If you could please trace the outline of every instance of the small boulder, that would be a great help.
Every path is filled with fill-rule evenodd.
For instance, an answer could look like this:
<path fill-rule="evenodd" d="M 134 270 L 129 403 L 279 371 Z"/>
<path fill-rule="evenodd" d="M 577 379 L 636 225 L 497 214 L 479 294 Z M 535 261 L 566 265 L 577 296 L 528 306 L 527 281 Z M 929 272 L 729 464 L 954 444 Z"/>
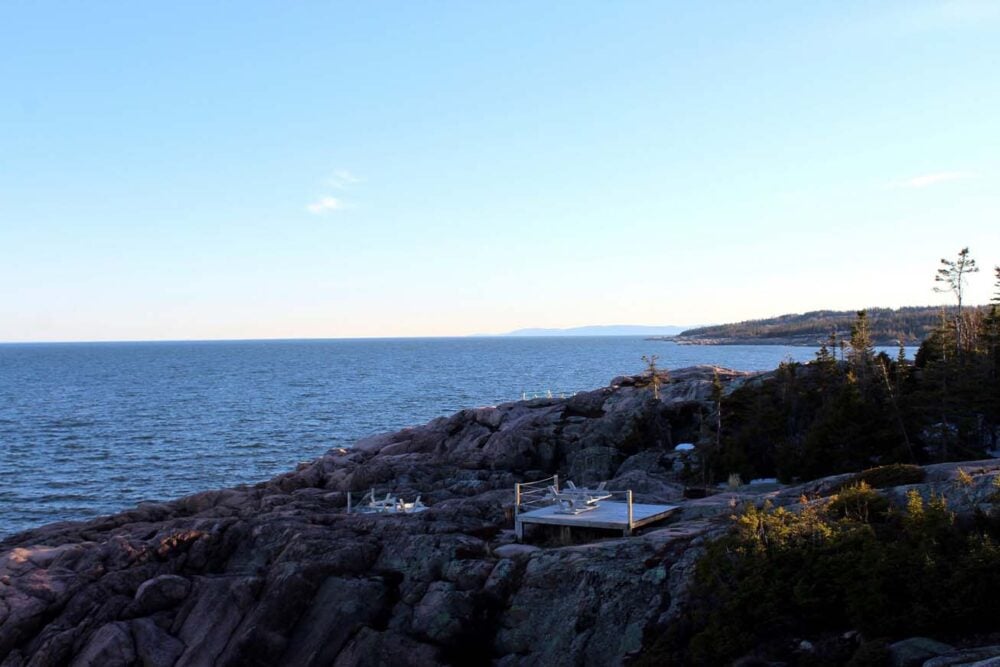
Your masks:
<path fill-rule="evenodd" d="M 530 556 L 535 553 L 543 550 L 536 546 L 521 544 L 507 544 L 493 549 L 493 553 L 500 558 L 514 559 L 531 557 Z"/>

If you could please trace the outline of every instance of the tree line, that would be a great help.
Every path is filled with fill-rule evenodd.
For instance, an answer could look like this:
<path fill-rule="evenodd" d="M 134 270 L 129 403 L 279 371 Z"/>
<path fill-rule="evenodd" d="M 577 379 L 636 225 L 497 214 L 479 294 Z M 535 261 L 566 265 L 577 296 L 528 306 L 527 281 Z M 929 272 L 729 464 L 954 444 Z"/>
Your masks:
<path fill-rule="evenodd" d="M 706 482 L 718 482 L 737 472 L 744 479 L 773 476 L 785 481 L 802 480 L 894 463 L 919 463 L 986 458 L 989 451 L 1000 449 L 1000 267 L 995 267 L 995 293 L 990 306 L 971 308 L 964 304 L 967 280 L 979 270 L 967 249 L 963 249 L 955 260 L 944 259 L 935 277 L 936 288 L 954 295 L 956 307 L 938 312 L 936 322 L 922 342 L 913 363 L 906 359 L 901 344 L 897 356 L 875 353 L 872 319 L 868 310 L 856 311 L 845 339 L 831 331 L 811 363 L 784 362 L 769 378 L 749 382 L 727 395 L 715 391 L 714 407 L 702 415 L 700 442 L 702 465 L 694 474 Z"/>
<path fill-rule="evenodd" d="M 787 314 L 772 318 L 696 328 L 682 332 L 678 337 L 693 339 L 745 339 L 749 340 L 770 339 L 793 339 L 804 344 L 818 344 L 829 341 L 831 332 L 840 340 L 847 340 L 857 311 L 816 310 L 801 314 Z M 939 324 L 941 317 L 954 317 L 958 310 L 957 306 L 917 306 L 894 309 L 888 308 L 867 308 L 866 312 L 873 342 L 881 346 L 890 346 L 902 342 L 905 346 L 917 345 L 933 332 Z M 988 313 L 989 306 L 980 306 L 976 309 Z"/>
<path fill-rule="evenodd" d="M 949 510 L 943 496 L 932 494 L 927 500 L 911 488 L 904 508 L 895 507 L 864 480 L 848 485 L 829 498 L 804 501 L 800 511 L 748 504 L 736 518 L 729 534 L 710 544 L 697 565 L 686 612 L 659 637 L 635 665 L 727 665 L 752 652 L 759 661 L 743 664 L 783 664 L 876 666 L 890 664 L 888 643 L 914 634 L 954 642 L 995 632 L 1000 605 L 1000 509 L 992 509 L 1000 498 L 1000 485 L 990 499 L 961 520 Z M 959 474 L 955 483 L 960 489 L 972 483 L 971 476 Z M 909 472 L 923 474 L 922 468 L 910 467 Z M 804 652 L 801 639 L 812 639 Z"/>

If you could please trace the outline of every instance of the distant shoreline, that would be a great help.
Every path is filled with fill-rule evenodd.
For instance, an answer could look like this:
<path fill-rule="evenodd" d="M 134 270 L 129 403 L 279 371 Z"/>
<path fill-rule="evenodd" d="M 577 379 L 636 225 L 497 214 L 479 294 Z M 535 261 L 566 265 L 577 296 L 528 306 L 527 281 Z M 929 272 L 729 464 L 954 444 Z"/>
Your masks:
<path fill-rule="evenodd" d="M 709 338 L 678 336 L 653 336 L 646 339 L 651 341 L 670 342 L 681 345 L 725 346 L 730 345 L 785 346 L 818 348 L 828 341 L 805 337 L 723 337 Z M 898 347 L 900 341 L 887 339 L 875 339 L 871 343 L 877 347 Z M 907 348 L 918 347 L 921 341 L 904 341 L 903 345 Z"/>
<path fill-rule="evenodd" d="M 629 325 L 618 324 L 614 325 L 592 325 L 564 328 L 525 328 L 499 334 L 500 337 L 553 337 L 564 336 L 568 337 L 577 336 L 646 336 L 667 337 L 681 334 L 685 331 L 694 328 L 690 326 L 666 325 Z"/>

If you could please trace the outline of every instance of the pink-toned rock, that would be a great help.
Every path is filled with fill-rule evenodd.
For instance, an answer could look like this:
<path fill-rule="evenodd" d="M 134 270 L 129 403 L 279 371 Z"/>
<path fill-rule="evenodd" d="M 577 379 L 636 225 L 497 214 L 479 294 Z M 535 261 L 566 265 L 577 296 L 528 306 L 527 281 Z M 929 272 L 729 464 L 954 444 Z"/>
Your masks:
<path fill-rule="evenodd" d="M 482 663 L 568 665 L 618 665 L 683 615 L 685 588 L 706 538 L 719 533 L 734 502 L 762 501 L 763 495 L 720 496 L 687 503 L 681 522 L 626 539 L 607 539 L 570 547 L 549 548 L 511 543 L 513 483 L 561 475 L 604 476 L 613 486 L 671 502 L 678 491 L 671 468 L 675 422 L 687 401 L 703 400 L 716 372 L 725 384 L 749 377 L 705 367 L 678 371 L 660 401 L 628 377 L 615 386 L 562 399 L 543 399 L 468 410 L 396 433 L 369 437 L 350 450 L 333 450 L 316 461 L 253 487 L 205 492 L 84 523 L 49 525 L 0 542 L 0 666 L 55 664 L 236 665 L 417 665 Z M 418 493 L 431 508 L 414 515 L 346 514 L 346 493 L 351 490 L 356 505 L 371 487 L 412 500 Z M 954 509 L 988 488 L 991 474 L 984 465 L 971 469 L 972 487 L 956 485 L 957 470 L 934 469 L 922 490 L 947 490 Z M 803 487 L 771 494 L 795 503 Z"/>
<path fill-rule="evenodd" d="M 71 662 L 71 667 L 128 667 L 134 664 L 136 660 L 135 646 L 127 624 L 123 623 L 110 623 L 99 628 Z"/>
<path fill-rule="evenodd" d="M 141 584 L 135 594 L 135 599 L 137 610 L 144 614 L 152 613 L 169 608 L 185 599 L 191 588 L 191 583 L 188 579 L 176 575 L 164 574 L 153 578 Z"/>

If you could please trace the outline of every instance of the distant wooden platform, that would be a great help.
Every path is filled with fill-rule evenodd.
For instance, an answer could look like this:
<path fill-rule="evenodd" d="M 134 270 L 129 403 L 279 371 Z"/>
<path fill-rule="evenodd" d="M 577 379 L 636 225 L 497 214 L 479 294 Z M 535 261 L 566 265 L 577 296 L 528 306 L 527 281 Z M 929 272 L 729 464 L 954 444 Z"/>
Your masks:
<path fill-rule="evenodd" d="M 534 524 L 557 525 L 567 527 L 596 528 L 618 530 L 622 530 L 624 535 L 629 536 L 634 529 L 665 519 L 680 508 L 675 505 L 657 505 L 632 503 L 632 520 L 629 524 L 628 502 L 602 501 L 596 509 L 578 514 L 561 513 L 559 504 L 555 504 L 516 514 L 515 529 L 519 538 L 523 538 L 523 524 Z"/>

